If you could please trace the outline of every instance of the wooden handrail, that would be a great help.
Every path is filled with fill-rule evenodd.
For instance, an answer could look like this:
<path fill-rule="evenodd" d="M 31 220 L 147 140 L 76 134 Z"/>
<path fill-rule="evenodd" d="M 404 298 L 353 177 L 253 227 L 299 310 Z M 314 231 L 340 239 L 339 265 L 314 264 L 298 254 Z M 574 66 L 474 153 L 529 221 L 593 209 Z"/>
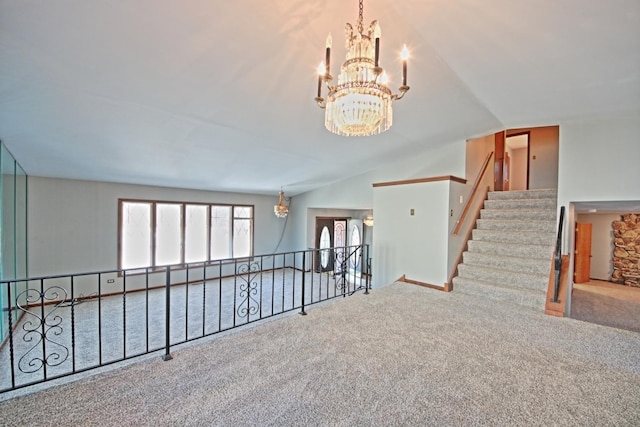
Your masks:
<path fill-rule="evenodd" d="M 453 181 L 465 184 L 468 182 L 464 179 L 450 175 L 446 175 L 444 176 L 440 176 L 424 178 L 410 179 L 406 180 L 385 182 L 378 183 L 374 183 L 371 185 L 375 188 L 379 187 L 392 186 L 412 184 L 433 182 L 442 181 Z"/>
<path fill-rule="evenodd" d="M 478 189 L 480 183 L 487 169 L 490 159 L 494 153 L 493 151 L 488 154 L 480 171 L 473 185 L 472 191 L 460 216 L 452 233 L 453 236 L 457 236 L 460 231 L 463 222 L 466 217 L 471 206 L 471 204 Z"/>
<path fill-rule="evenodd" d="M 467 244 L 464 244 L 459 250 L 455 261 L 452 269 L 445 284 L 446 291 L 451 291 L 453 279 L 457 271 L 458 266 L 462 261 L 465 250 L 467 250 Z M 467 242 L 470 240 L 473 230 L 475 227 L 475 220 L 474 225 L 468 228 L 464 241 Z M 476 208 L 474 212 L 474 218 L 478 219 L 480 211 L 482 208 L 482 204 L 479 204 Z M 487 194 L 490 189 L 488 185 L 483 193 L 483 199 L 485 199 Z"/>

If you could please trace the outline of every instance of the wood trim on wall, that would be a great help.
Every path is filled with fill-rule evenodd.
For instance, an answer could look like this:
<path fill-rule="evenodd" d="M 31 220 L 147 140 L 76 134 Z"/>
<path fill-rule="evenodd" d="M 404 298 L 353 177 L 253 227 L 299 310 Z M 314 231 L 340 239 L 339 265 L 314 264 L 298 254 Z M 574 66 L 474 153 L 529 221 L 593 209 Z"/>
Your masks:
<path fill-rule="evenodd" d="M 412 184 L 421 183 L 443 181 L 452 181 L 461 183 L 466 184 L 468 180 L 450 175 L 446 175 L 444 176 L 440 176 L 414 179 L 395 181 L 376 183 L 372 184 L 374 188 L 377 187 L 392 186 Z"/>
<path fill-rule="evenodd" d="M 406 275 L 402 275 L 397 281 L 398 281 L 423 287 L 440 291 L 449 292 L 451 291 L 451 288 L 445 282 L 444 286 L 440 286 L 427 283 L 406 278 Z"/>
<path fill-rule="evenodd" d="M 505 131 L 502 131 L 495 134 L 494 141 L 494 154 L 495 152 L 494 161 L 494 191 L 503 191 L 503 181 L 504 177 L 503 172 L 503 165 L 505 149 Z"/>

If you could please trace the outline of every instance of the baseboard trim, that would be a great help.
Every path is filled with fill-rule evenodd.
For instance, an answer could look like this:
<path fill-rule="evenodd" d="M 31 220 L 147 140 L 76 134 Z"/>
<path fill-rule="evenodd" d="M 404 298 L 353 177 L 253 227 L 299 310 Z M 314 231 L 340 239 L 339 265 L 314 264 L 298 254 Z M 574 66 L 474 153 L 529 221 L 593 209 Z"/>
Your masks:
<path fill-rule="evenodd" d="M 451 288 L 448 283 L 445 283 L 444 286 L 440 286 L 424 282 L 414 280 L 406 278 L 406 275 L 402 275 L 397 281 L 415 285 L 427 288 L 445 292 L 450 292 Z"/>

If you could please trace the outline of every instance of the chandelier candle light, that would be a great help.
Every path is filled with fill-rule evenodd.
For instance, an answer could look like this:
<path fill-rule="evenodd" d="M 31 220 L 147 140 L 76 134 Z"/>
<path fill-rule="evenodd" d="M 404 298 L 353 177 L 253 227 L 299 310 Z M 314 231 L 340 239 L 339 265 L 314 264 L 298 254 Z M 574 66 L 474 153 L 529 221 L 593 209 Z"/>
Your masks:
<path fill-rule="evenodd" d="M 359 0 L 359 15 L 355 31 L 351 24 L 347 23 L 345 30 L 347 52 L 345 61 L 341 67 L 337 85 L 332 85 L 333 78 L 330 72 L 330 61 L 332 42 L 331 34 L 327 37 L 325 59 L 318 67 L 318 91 L 315 100 L 320 107 L 325 109 L 325 126 L 330 132 L 345 136 L 363 136 L 379 134 L 389 129 L 393 123 L 392 101 L 401 99 L 409 89 L 407 85 L 407 63 L 409 54 L 406 44 L 402 50 L 402 84 L 399 89 L 399 94 L 393 94 L 388 85 L 388 76 L 379 64 L 381 31 L 377 20 L 372 21 L 365 33 L 363 22 L 363 0 Z M 326 100 L 322 97 L 323 81 L 329 90 Z"/>

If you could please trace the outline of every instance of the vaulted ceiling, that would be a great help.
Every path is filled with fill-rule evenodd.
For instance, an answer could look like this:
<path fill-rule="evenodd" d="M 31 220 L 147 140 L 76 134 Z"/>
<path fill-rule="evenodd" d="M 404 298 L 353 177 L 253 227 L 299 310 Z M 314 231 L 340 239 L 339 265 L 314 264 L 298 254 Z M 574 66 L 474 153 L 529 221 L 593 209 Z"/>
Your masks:
<path fill-rule="evenodd" d="M 343 38 L 345 22 L 355 23 L 358 12 L 357 0 L 240 0 L 236 1 L 196 0 L 69 0 L 47 1 L 7 0 L 0 2 L 0 137 L 29 175 L 144 184 L 187 188 L 274 194 L 282 187 L 292 195 L 370 170 L 439 144 L 480 136 L 503 128 L 557 124 L 561 121 L 640 110 L 640 3 L 636 0 L 489 0 L 364 0 L 365 24 L 377 18 L 382 28 L 381 65 L 388 70 L 393 88 L 399 86 L 399 50 L 406 42 L 411 52 L 408 74 L 409 93 L 394 105 L 394 124 L 389 132 L 372 137 L 346 138 L 331 134 L 324 129 L 323 113 L 314 103 L 317 65 L 323 58 L 326 33 L 333 33 L 333 75 L 344 58 Z"/>

